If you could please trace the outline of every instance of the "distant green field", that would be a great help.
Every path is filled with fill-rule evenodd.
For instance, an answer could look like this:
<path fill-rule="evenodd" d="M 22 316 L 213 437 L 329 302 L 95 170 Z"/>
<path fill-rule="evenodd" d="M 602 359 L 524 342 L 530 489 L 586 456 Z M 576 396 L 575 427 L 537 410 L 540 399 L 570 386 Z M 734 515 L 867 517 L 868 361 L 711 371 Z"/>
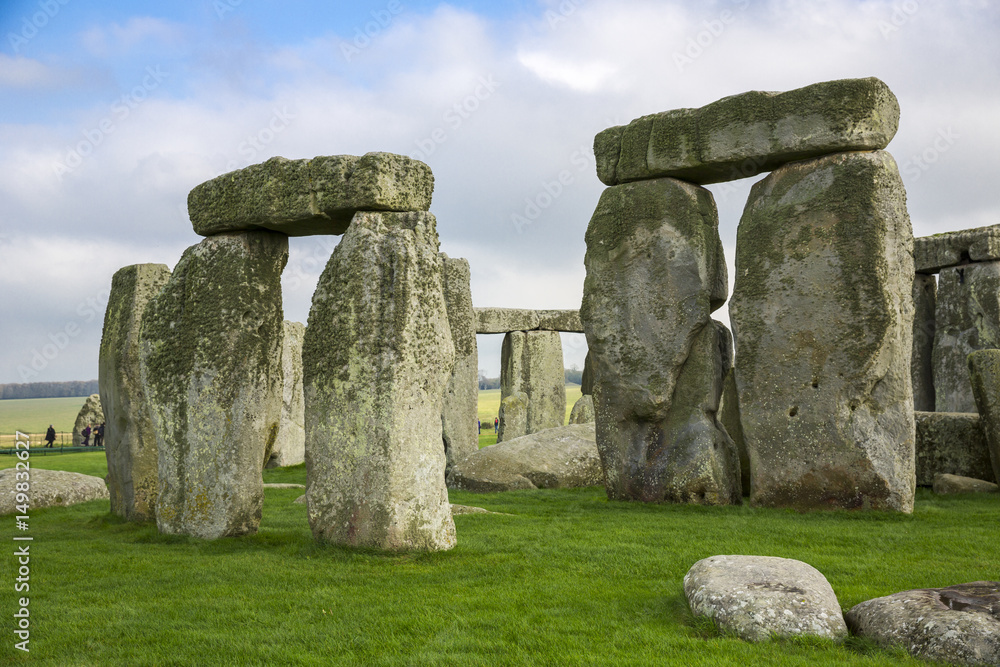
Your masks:
<path fill-rule="evenodd" d="M 480 390 L 478 396 L 478 418 L 482 423 L 482 431 L 479 438 L 479 448 L 497 443 L 493 428 L 494 419 L 498 417 L 500 404 L 500 389 Z M 566 384 L 566 416 L 563 424 L 568 423 L 568 419 L 573 406 L 582 394 L 580 385 L 572 384 Z"/>
<path fill-rule="evenodd" d="M 0 400 L 0 434 L 12 434 L 18 430 L 27 433 L 44 433 L 51 423 L 56 431 L 67 432 L 72 431 L 75 419 L 87 397 L 67 397 L 60 398 Z"/>

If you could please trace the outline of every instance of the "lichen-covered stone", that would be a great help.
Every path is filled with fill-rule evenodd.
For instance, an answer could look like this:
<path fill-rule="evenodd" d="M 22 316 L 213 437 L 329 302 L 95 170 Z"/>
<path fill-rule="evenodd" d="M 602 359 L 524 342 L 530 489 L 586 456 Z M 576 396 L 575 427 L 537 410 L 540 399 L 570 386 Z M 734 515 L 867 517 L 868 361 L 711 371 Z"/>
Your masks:
<path fill-rule="evenodd" d="M 452 483 L 455 488 L 477 492 L 492 492 L 518 489 L 583 487 L 601 485 L 603 477 L 596 445 L 594 424 L 575 424 L 541 431 L 482 448 L 457 463 L 452 473 Z"/>
<path fill-rule="evenodd" d="M 470 266 L 466 259 L 449 257 L 442 253 L 442 285 L 452 339 L 455 350 L 455 363 L 444 396 L 442 416 L 442 432 L 444 449 L 446 454 L 446 473 L 455 462 L 478 450 L 477 416 L 478 412 L 478 354 L 476 336 L 476 321 L 472 306 Z"/>
<path fill-rule="evenodd" d="M 594 376 L 593 371 L 593 364 L 590 351 L 589 350 L 585 358 L 584 367 L 581 380 L 581 393 L 584 395 L 592 395 L 593 393 Z"/>
<path fill-rule="evenodd" d="M 593 396 L 588 394 L 584 394 L 577 400 L 572 409 L 569 419 L 569 424 L 583 424 L 595 422 L 595 416 L 593 402 Z"/>
<path fill-rule="evenodd" d="M 55 506 L 69 506 L 93 500 L 107 499 L 109 495 L 105 482 L 101 478 L 74 472 L 54 471 L 33 467 L 30 470 L 30 511 Z M 14 468 L 0 469 L 0 515 L 25 513 L 17 508 L 24 505 L 16 497 L 23 492 L 18 490 L 18 485 L 23 484 L 25 480 L 16 478 L 20 471 Z"/>
<path fill-rule="evenodd" d="M 910 364 L 912 348 L 912 233 L 905 203 L 905 193 L 895 162 L 887 152 L 880 151 L 839 154 L 783 166 L 753 186 L 738 229 L 735 288 L 729 311 L 738 345 L 735 373 L 743 432 L 751 463 L 752 504 L 804 508 L 856 508 L 912 511 L 914 495 L 914 428 Z"/>
<path fill-rule="evenodd" d="M 158 449 L 157 527 L 162 533 L 185 534 L 208 539 L 254 533 L 260 524 L 263 498 L 261 471 L 276 437 L 280 418 L 282 387 L 281 356 L 283 315 L 280 280 L 289 253 L 287 236 L 269 230 L 215 235 L 186 250 L 164 288 L 147 304 L 140 336 L 142 382 L 146 391 Z"/>
<path fill-rule="evenodd" d="M 913 388 L 915 410 L 933 412 L 935 408 L 935 396 L 933 380 L 933 351 L 935 327 L 936 294 L 937 290 L 936 277 L 932 275 L 917 274 L 914 279 L 912 292 L 914 307 L 913 338 L 911 365 L 911 377 Z"/>
<path fill-rule="evenodd" d="M 684 591 L 693 614 L 697 617 L 711 618 L 720 629 L 733 633 L 747 641 L 756 642 L 767 641 L 774 637 L 814 636 L 840 641 L 847 637 L 848 631 L 836 596 L 826 578 L 812 566 L 801 561 L 774 557 L 739 555 L 721 555 L 706 558 L 695 563 L 684 577 Z"/>
<path fill-rule="evenodd" d="M 914 259 L 916 272 L 931 274 L 952 266 L 976 262 L 1000 260 L 1000 224 L 983 227 L 914 238 Z"/>
<path fill-rule="evenodd" d="M 725 302 L 728 287 L 714 201 L 709 190 L 674 179 L 658 179 L 611 187 L 604 191 L 587 230 L 586 277 L 581 313 L 594 371 L 594 400 L 598 443 L 609 498 L 654 502 L 671 501 L 721 504 L 740 503 L 739 464 L 735 446 L 716 418 L 724 368 L 723 353 L 726 343 L 709 314 Z"/>
<path fill-rule="evenodd" d="M 934 478 L 932 488 L 933 492 L 940 495 L 949 494 L 984 493 L 996 493 L 1000 487 L 995 483 L 980 479 L 950 474 L 937 474 Z"/>
<path fill-rule="evenodd" d="M 450 549 L 457 543 L 445 483 L 446 456 L 442 444 L 442 413 L 444 393 L 456 358 L 442 287 L 442 271 L 435 217 L 429 213 L 360 213 L 356 215 L 321 276 L 314 295 L 303 347 L 306 429 L 307 503 L 310 526 L 316 539 L 337 544 L 397 551 Z"/>
<path fill-rule="evenodd" d="M 576 333 L 584 333 L 578 310 L 538 310 L 538 316 L 539 320 L 538 329 L 543 330 Z"/>
<path fill-rule="evenodd" d="M 305 450 L 303 375 L 302 364 L 302 347 L 306 325 L 298 322 L 285 321 L 283 325 L 281 358 L 282 372 L 282 406 L 278 432 L 265 467 L 269 468 L 293 466 L 304 462 Z"/>
<path fill-rule="evenodd" d="M 915 415 L 916 431 L 916 450 L 915 454 L 916 484 L 923 486 L 931 486 L 936 475 L 942 473 L 988 480 L 995 479 L 988 446 L 981 427 L 982 421 L 977 413 L 949 413 L 916 411 Z"/>
<path fill-rule="evenodd" d="M 751 486 L 749 453 L 744 439 L 739 410 L 738 393 L 735 380 L 735 368 L 730 368 L 724 378 L 718 414 L 718 419 L 733 441 L 736 447 L 740 461 L 741 483 L 741 491 L 743 496 L 749 496 Z"/>
<path fill-rule="evenodd" d="M 736 180 L 774 169 L 789 162 L 845 151 L 882 149 L 890 142 L 898 127 L 899 107 L 895 96 L 883 82 L 876 78 L 828 81 L 781 93 L 753 91 L 724 98 L 698 109 L 679 109 L 637 118 L 627 125 L 609 128 L 596 136 L 594 146 L 598 177 L 607 185 L 654 178 L 671 177 L 702 184 Z"/>
<path fill-rule="evenodd" d="M 501 401 L 509 396 L 522 392 L 527 396 L 525 434 L 533 433 L 546 429 L 564 425 L 566 418 L 565 373 L 560 333 L 552 331 L 515 331 L 505 335 L 501 352 Z M 504 412 L 500 417 L 505 439 L 511 439 L 511 430 L 502 423 L 510 416 Z"/>
<path fill-rule="evenodd" d="M 488 307 L 478 307 L 474 309 L 476 320 L 476 333 L 481 334 L 491 334 L 538 330 L 582 333 L 583 329 L 579 317 L 579 310 L 542 310 Z"/>
<path fill-rule="evenodd" d="M 139 264 L 124 267 L 114 274 L 105 317 L 99 360 L 99 381 L 101 400 L 106 420 L 104 443 L 108 467 L 107 483 L 112 512 L 130 521 L 142 522 L 154 519 L 158 484 L 158 455 L 155 435 L 140 371 L 140 331 L 144 312 L 149 302 L 169 280 L 170 270 L 163 264 Z"/>
<path fill-rule="evenodd" d="M 845 615 L 847 624 L 853 634 L 870 639 L 883 646 L 891 648 L 899 647 L 922 659 L 958 665 L 986 667 L 1000 665 L 1000 581 L 978 581 L 936 589 L 916 589 L 866 601 L 854 606 Z"/>
<path fill-rule="evenodd" d="M 933 378 L 935 394 L 935 410 L 943 412 L 976 412 L 976 406 L 966 361 L 969 354 L 978 350 L 1000 348 L 1000 262 L 985 262 L 944 269 L 939 273 L 935 323 L 933 358 Z"/>
<path fill-rule="evenodd" d="M 92 394 L 85 401 L 74 422 L 72 437 L 73 446 L 79 447 L 84 444 L 83 430 L 89 425 L 93 429 L 105 422 L 105 418 L 99 394 Z M 90 436 L 88 444 L 93 446 L 95 443 L 93 431 Z"/>
<path fill-rule="evenodd" d="M 527 394 L 522 391 L 517 391 L 507 396 L 502 398 L 498 412 L 499 423 L 497 433 L 497 443 L 507 440 L 517 438 L 527 434 L 528 430 L 527 421 L 529 399 Z"/>
<path fill-rule="evenodd" d="M 988 448 L 994 474 L 993 478 L 985 477 L 982 479 L 994 479 L 1000 482 L 1000 350 L 991 349 L 972 352 L 968 358 L 968 366 L 973 390 L 982 428 Z"/>
<path fill-rule="evenodd" d="M 346 155 L 320 156 L 310 159 L 289 160 L 279 157 L 216 177 L 194 188 L 188 195 L 188 211 L 196 233 L 205 236 L 226 232 L 266 228 L 292 236 L 323 234 L 343 234 L 356 211 L 425 211 L 429 209 L 433 191 L 433 174 L 426 164 L 408 157 L 384 152 L 372 152 L 359 157 Z"/>

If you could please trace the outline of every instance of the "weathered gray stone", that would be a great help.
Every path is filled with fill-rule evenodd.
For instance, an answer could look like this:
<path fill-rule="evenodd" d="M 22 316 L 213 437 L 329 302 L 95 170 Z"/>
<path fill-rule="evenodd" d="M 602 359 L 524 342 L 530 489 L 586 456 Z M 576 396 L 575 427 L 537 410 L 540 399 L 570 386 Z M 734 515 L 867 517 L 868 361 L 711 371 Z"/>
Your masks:
<path fill-rule="evenodd" d="M 433 191 L 433 176 L 429 166 L 417 160 L 392 153 L 372 152 L 359 157 L 346 155 L 320 156 L 310 159 L 289 160 L 279 157 L 219 176 L 195 187 L 188 195 L 188 211 L 196 233 L 205 236 L 226 232 L 266 228 L 292 236 L 323 234 L 343 234 L 356 211 L 425 211 L 429 209 Z"/>
<path fill-rule="evenodd" d="M 112 512 L 130 521 L 142 522 L 154 519 L 158 485 L 158 457 L 156 441 L 140 370 L 140 330 L 146 306 L 168 281 L 171 271 L 163 264 L 139 264 L 124 267 L 114 274 L 105 316 L 99 359 L 99 381 L 101 400 L 106 420 L 104 443 L 108 467 L 107 483 Z"/>
<path fill-rule="evenodd" d="M 933 380 L 933 351 L 935 327 L 936 294 L 937 290 L 936 277 L 932 275 L 917 274 L 914 279 L 912 292 L 914 305 L 913 340 L 911 367 L 911 378 L 913 389 L 915 410 L 931 412 L 935 411 L 935 396 Z"/>
<path fill-rule="evenodd" d="M 899 107 L 895 96 L 883 82 L 874 77 L 824 82 L 781 93 L 753 91 L 724 98 L 698 109 L 679 109 L 637 118 L 627 125 L 609 128 L 596 136 L 594 146 L 598 177 L 607 185 L 661 177 L 672 177 L 703 184 L 735 180 L 771 170 L 789 162 L 845 151 L 882 149 L 890 142 L 898 127 Z"/>
<path fill-rule="evenodd" d="M 282 374 L 282 406 L 278 432 L 265 466 L 269 468 L 293 466 L 304 462 L 305 450 L 303 375 L 302 362 L 302 347 L 305 329 L 305 325 L 298 322 L 285 321 L 283 325 L 281 358 Z"/>
<path fill-rule="evenodd" d="M 529 399 L 527 394 L 522 391 L 516 391 L 510 395 L 502 398 L 500 404 L 498 417 L 499 421 L 497 432 L 497 443 L 527 435 L 528 430 L 527 421 Z"/>
<path fill-rule="evenodd" d="M 592 395 L 593 393 L 594 376 L 593 369 L 593 365 L 590 351 L 588 350 L 585 360 L 581 381 L 581 393 L 584 395 Z"/>
<path fill-rule="evenodd" d="M 932 489 L 935 494 L 996 493 L 1000 487 L 995 483 L 979 479 L 949 474 L 937 474 L 934 479 Z"/>
<path fill-rule="evenodd" d="M 718 414 L 719 423 L 724 427 L 734 443 L 739 457 L 741 477 L 741 491 L 743 496 L 749 496 L 751 487 L 750 459 L 744 438 L 739 410 L 738 393 L 735 378 L 735 369 L 731 368 L 724 379 Z"/>
<path fill-rule="evenodd" d="M 916 434 L 916 484 L 929 487 L 937 474 L 944 473 L 989 480 L 994 479 L 989 449 L 981 427 L 982 421 L 977 413 L 915 412 Z"/>
<path fill-rule="evenodd" d="M 72 472 L 54 471 L 31 467 L 30 472 L 30 511 L 55 506 L 69 506 L 93 500 L 106 499 L 110 496 L 102 478 Z M 24 513 L 16 508 L 24 503 L 17 501 L 18 490 L 17 485 L 24 482 L 16 477 L 18 471 L 14 468 L 0 470 L 0 515 Z"/>
<path fill-rule="evenodd" d="M 266 483 L 261 486 L 265 489 L 304 489 L 307 487 L 303 484 L 289 483 Z"/>
<path fill-rule="evenodd" d="M 983 227 L 914 238 L 914 254 L 915 270 L 919 273 L 936 273 L 945 268 L 975 262 L 1000 260 L 1000 224 Z"/>
<path fill-rule="evenodd" d="M 741 502 L 736 447 L 716 418 L 724 368 L 724 339 L 709 314 L 724 303 L 728 288 L 714 200 L 709 190 L 674 179 L 657 179 L 611 187 L 604 191 L 587 230 L 586 278 L 581 311 L 594 371 L 594 398 L 598 444 L 610 498 L 651 502 L 672 501 L 723 504 Z"/>
<path fill-rule="evenodd" d="M 281 357 L 283 319 L 280 278 L 288 257 L 288 237 L 275 232 L 258 231 L 215 235 L 186 250 L 166 285 L 146 306 L 140 335 L 142 384 L 146 391 L 158 449 L 157 526 L 161 533 L 184 534 L 210 539 L 256 532 L 260 522 L 263 498 L 261 471 L 279 429 L 282 390 Z"/>
<path fill-rule="evenodd" d="M 306 425 L 307 504 L 310 525 L 316 538 L 326 542 L 396 551 L 449 549 L 457 543 L 444 478 L 446 459 L 442 443 L 442 402 L 455 357 L 442 285 L 442 271 L 435 217 L 429 213 L 361 213 L 356 215 L 321 276 L 313 299 L 303 349 Z"/>
<path fill-rule="evenodd" d="M 452 473 L 452 483 L 455 488 L 478 492 L 488 492 L 540 488 L 568 488 L 600 485 L 604 482 L 598 454 L 593 424 L 576 424 L 541 431 L 485 447 L 456 463 Z"/>
<path fill-rule="evenodd" d="M 914 427 L 910 365 L 912 346 L 912 233 L 905 205 L 905 193 L 895 162 L 887 152 L 880 151 L 839 154 L 783 166 L 753 186 L 737 232 L 736 284 L 729 311 L 738 345 L 736 375 L 742 427 L 751 462 L 751 502 L 756 505 L 804 508 L 868 508 L 912 512 L 914 495 Z"/>
<path fill-rule="evenodd" d="M 851 608 L 845 616 L 851 632 L 887 647 L 900 647 L 916 657 L 958 665 L 977 666 L 995 666 L 1000 664 L 1000 581 L 978 581 L 939 589 L 916 589 L 866 601 Z"/>
<path fill-rule="evenodd" d="M 72 437 L 73 437 L 73 445 L 78 447 L 84 445 L 83 430 L 89 425 L 93 429 L 105 422 L 105 418 L 99 394 L 92 394 L 85 401 L 75 420 Z M 91 433 L 88 444 L 93 445 L 95 444 L 93 432 Z"/>
<path fill-rule="evenodd" d="M 584 333 L 578 310 L 540 310 L 538 313 L 539 322 L 538 329 L 565 332 Z"/>
<path fill-rule="evenodd" d="M 547 429 L 564 425 L 566 418 L 565 373 L 560 333 L 552 331 L 516 331 L 505 334 L 501 354 L 501 400 L 521 392 L 527 395 L 525 435 Z M 503 423 L 510 415 L 503 410 L 500 416 L 503 439 L 510 439 L 512 430 Z"/>
<path fill-rule="evenodd" d="M 845 639 L 848 633 L 837 598 L 826 578 L 812 566 L 797 560 L 760 556 L 729 555 L 708 557 L 694 564 L 684 578 L 684 590 L 693 615 L 711 618 L 719 628 L 734 633 L 744 640 L 754 642 L 768 641 L 773 637 L 815 636 L 839 641 Z"/>
<path fill-rule="evenodd" d="M 474 308 L 476 320 L 476 332 L 480 334 L 491 334 L 538 330 L 582 333 L 583 329 L 579 317 L 579 310 L 540 310 L 490 307 Z"/>
<path fill-rule="evenodd" d="M 582 424 L 595 422 L 595 415 L 593 401 L 593 396 L 585 393 L 573 406 L 569 419 L 569 424 Z"/>
<path fill-rule="evenodd" d="M 976 412 L 976 406 L 967 365 L 967 355 L 978 350 L 1000 348 L 1000 262 L 988 262 L 943 269 L 939 275 L 935 318 L 936 324 L 933 354 L 933 378 L 935 394 L 935 410 L 943 412 Z"/>
<path fill-rule="evenodd" d="M 446 473 L 455 462 L 478 450 L 477 416 L 478 412 L 478 354 L 476 336 L 476 322 L 472 303 L 469 262 L 465 259 L 451 258 L 442 253 L 442 285 L 452 339 L 455 350 L 455 363 L 444 396 L 442 419 L 442 432 L 446 461 Z"/>
<path fill-rule="evenodd" d="M 968 358 L 968 364 L 975 400 L 980 416 L 980 421 L 990 455 L 994 476 L 982 478 L 1000 480 L 1000 350 L 991 349 L 973 352 Z"/>

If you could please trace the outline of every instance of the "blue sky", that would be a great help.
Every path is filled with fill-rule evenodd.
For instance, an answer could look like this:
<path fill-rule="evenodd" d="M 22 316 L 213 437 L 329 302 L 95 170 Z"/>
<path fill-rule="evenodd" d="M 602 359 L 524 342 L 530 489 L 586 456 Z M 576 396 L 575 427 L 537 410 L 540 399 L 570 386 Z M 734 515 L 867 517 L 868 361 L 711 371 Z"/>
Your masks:
<path fill-rule="evenodd" d="M 1000 223 L 1000 203 L 995 194 L 1000 146 L 1000 9 L 992 2 L 731 0 L 700 2 L 620 0 L 526 0 L 514 2 L 282 2 L 215 0 L 176 3 L 37 0 L 0 3 L 0 285 L 5 315 L 0 321 L 0 383 L 95 378 L 103 309 L 112 274 L 123 265 L 142 262 L 176 263 L 185 247 L 199 242 L 186 216 L 186 192 L 205 179 L 278 155 L 293 158 L 384 150 L 421 157 L 437 178 L 433 204 L 445 253 L 470 259 L 476 305 L 575 309 L 582 295 L 584 230 L 603 187 L 595 176 L 591 146 L 595 132 L 648 113 L 703 104 L 745 90 L 785 90 L 836 78 L 879 76 L 897 93 L 902 110 L 899 132 L 889 147 L 901 167 L 915 235 Z M 313 288 L 336 238 L 294 239 L 283 283 L 286 317 L 305 322 Z M 736 225 L 753 179 L 714 186 L 727 260 L 732 268 Z M 498 372 L 500 339 L 481 339 L 481 365 L 490 375 Z M 581 362 L 586 349 L 581 336 L 564 338 L 567 365 Z"/>

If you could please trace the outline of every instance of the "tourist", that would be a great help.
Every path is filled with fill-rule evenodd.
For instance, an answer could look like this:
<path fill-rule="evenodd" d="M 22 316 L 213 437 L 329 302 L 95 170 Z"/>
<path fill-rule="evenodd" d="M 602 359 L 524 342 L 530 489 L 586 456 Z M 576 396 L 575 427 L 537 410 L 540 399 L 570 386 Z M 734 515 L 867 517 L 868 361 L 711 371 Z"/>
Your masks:
<path fill-rule="evenodd" d="M 104 433 L 105 427 L 105 423 L 103 422 L 95 429 L 94 433 L 95 437 L 94 442 L 94 447 L 99 447 L 103 446 Z"/>
<path fill-rule="evenodd" d="M 477 429 L 479 434 L 481 434 L 481 420 L 477 419 Z"/>
<path fill-rule="evenodd" d="M 53 444 L 56 437 L 56 433 L 52 424 L 51 423 L 46 432 L 45 439 L 46 443 L 45 447 L 53 448 Z"/>
<path fill-rule="evenodd" d="M 88 424 L 82 431 L 83 441 L 83 446 L 86 447 L 90 446 L 90 436 L 92 432 L 92 427 Z"/>
<path fill-rule="evenodd" d="M 498 427 L 499 421 L 497 416 L 494 421 L 494 432 L 497 433 L 498 431 Z"/>

